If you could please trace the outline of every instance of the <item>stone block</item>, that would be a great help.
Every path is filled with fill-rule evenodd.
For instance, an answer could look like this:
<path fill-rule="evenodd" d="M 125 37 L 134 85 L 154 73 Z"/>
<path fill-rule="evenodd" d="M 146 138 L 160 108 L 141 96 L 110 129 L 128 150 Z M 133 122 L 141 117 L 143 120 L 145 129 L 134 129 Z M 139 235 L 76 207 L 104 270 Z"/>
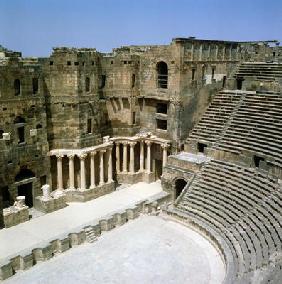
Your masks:
<path fill-rule="evenodd" d="M 4 280 L 10 277 L 14 274 L 11 262 L 7 262 L 9 263 L 1 264 L 0 269 L 0 280 Z"/>
<path fill-rule="evenodd" d="M 126 223 L 127 221 L 127 213 L 125 212 L 120 212 L 122 213 L 118 213 L 114 214 L 113 219 L 114 217 L 114 222 L 116 227 L 119 226 L 120 226 Z"/>
<path fill-rule="evenodd" d="M 37 248 L 32 251 L 34 259 L 36 263 L 48 260 L 51 258 L 52 258 L 53 254 L 52 245 L 50 244 L 43 248 Z"/>
<path fill-rule="evenodd" d="M 70 241 L 68 237 L 61 240 L 58 240 L 57 243 L 57 249 L 59 253 L 62 253 L 66 251 L 70 248 Z"/>

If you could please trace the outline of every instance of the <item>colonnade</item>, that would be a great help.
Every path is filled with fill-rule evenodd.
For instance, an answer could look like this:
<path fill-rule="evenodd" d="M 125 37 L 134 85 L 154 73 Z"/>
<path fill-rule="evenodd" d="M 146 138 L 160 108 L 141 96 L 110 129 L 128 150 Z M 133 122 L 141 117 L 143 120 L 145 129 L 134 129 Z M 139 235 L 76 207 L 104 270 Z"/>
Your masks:
<path fill-rule="evenodd" d="M 153 143 L 160 145 L 162 149 L 162 166 L 164 167 L 167 162 L 168 150 L 169 144 L 167 143 L 139 139 L 135 141 L 125 140 L 116 140 L 110 144 L 106 147 L 93 149 L 86 151 L 77 151 L 65 150 L 60 152 L 59 150 L 52 155 L 56 157 L 57 169 L 57 190 L 64 190 L 63 171 L 63 157 L 68 157 L 68 174 L 69 180 L 68 189 L 75 190 L 75 155 L 79 158 L 80 169 L 79 176 L 80 186 L 78 187 L 82 190 L 87 189 L 86 173 L 89 172 L 90 180 L 89 186 L 91 189 L 97 186 L 102 186 L 106 183 L 113 183 L 113 159 L 112 155 L 113 149 L 113 143 L 115 144 L 115 159 L 116 165 L 115 169 L 117 174 L 133 174 L 136 172 L 135 163 L 135 147 L 138 142 L 140 145 L 139 158 L 139 168 L 137 172 L 141 172 L 149 174 L 152 172 L 152 150 L 151 148 Z M 90 162 L 90 167 L 87 162 L 87 168 L 85 161 L 88 156 Z M 104 168 L 107 168 L 107 176 L 105 181 Z M 96 167 L 99 167 L 99 172 L 97 176 L 96 175 Z M 97 184 L 96 177 L 98 177 L 98 182 Z M 98 158 L 94 159 L 97 154 Z M 129 160 L 128 157 L 128 151 L 129 153 Z M 122 148 L 122 154 L 121 151 L 121 146 Z"/>
<path fill-rule="evenodd" d="M 107 163 L 108 170 L 107 183 L 113 182 L 112 154 L 112 147 L 104 149 L 97 150 L 86 153 L 76 154 L 71 153 L 66 155 L 60 154 L 55 155 L 57 162 L 57 190 L 63 190 L 63 168 L 62 161 L 64 156 L 68 157 L 69 164 L 68 162 L 69 176 L 69 189 L 74 190 L 75 188 L 75 174 L 74 159 L 76 155 L 80 161 L 80 189 L 86 189 L 87 186 L 86 181 L 86 171 L 85 160 L 88 155 L 90 155 L 90 188 L 95 188 L 97 185 L 95 178 L 95 167 L 97 166 L 95 163 L 95 155 L 98 154 L 99 156 L 99 181 L 98 186 L 101 186 L 105 184 L 104 163 Z M 109 159 L 105 159 L 106 153 L 108 158 Z"/>
<path fill-rule="evenodd" d="M 116 171 L 119 175 L 119 173 L 126 173 L 135 174 L 135 155 L 134 148 L 137 143 L 136 141 L 115 141 L 116 149 Z M 151 151 L 152 141 L 144 141 L 142 140 L 137 142 L 141 143 L 140 144 L 139 159 L 139 171 L 137 172 L 142 172 L 151 173 L 151 160 L 152 162 Z M 167 162 L 167 157 L 168 153 L 167 150 L 169 146 L 167 143 L 160 144 L 163 152 L 162 163 L 163 168 Z M 120 146 L 121 144 L 123 149 L 122 160 L 121 164 L 121 156 Z M 129 154 L 129 167 L 128 166 L 128 147 L 130 147 Z M 146 165 L 145 162 L 145 146 L 146 148 Z M 122 168 L 121 166 L 122 163 Z"/>

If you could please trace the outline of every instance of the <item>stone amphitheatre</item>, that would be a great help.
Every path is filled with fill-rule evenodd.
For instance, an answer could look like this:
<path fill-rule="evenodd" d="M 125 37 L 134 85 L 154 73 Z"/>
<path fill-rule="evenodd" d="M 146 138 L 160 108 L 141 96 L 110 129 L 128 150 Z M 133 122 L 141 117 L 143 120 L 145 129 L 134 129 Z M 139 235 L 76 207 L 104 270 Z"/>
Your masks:
<path fill-rule="evenodd" d="M 0 47 L 0 279 L 5 283 L 223 283 L 281 283 L 282 274 L 282 48 L 277 40 L 242 42 L 190 38 L 174 38 L 169 45 L 124 46 L 113 49 L 111 53 L 102 53 L 93 48 L 78 48 L 56 47 L 48 58 L 26 58 L 19 52 Z"/>

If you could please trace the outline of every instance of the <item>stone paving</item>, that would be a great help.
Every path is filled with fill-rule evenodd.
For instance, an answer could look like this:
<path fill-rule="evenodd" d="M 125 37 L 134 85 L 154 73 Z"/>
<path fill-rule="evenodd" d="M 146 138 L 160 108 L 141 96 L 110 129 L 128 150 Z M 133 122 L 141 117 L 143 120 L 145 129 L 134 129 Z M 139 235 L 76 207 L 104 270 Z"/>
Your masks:
<path fill-rule="evenodd" d="M 142 182 L 123 188 L 112 193 L 84 203 L 71 203 L 65 208 L 43 216 L 32 219 L 26 222 L 10 228 L 0 230 L 0 263 L 5 260 L 9 259 L 25 251 L 30 252 L 33 248 L 40 247 L 40 244 L 48 242 L 61 237 L 61 235 L 70 233 L 91 223 L 113 213 L 131 206 L 143 200 L 145 200 L 162 192 L 160 181 L 149 184 Z"/>
<path fill-rule="evenodd" d="M 97 241 L 91 244 L 87 243 L 58 256 L 46 262 L 39 264 L 27 271 L 18 273 L 10 279 L 5 281 L 5 284 L 25 284 L 40 283 L 45 284 L 62 283 L 116 283 L 131 284 L 167 283 L 180 284 L 184 283 L 195 284 L 222 284 L 225 274 L 225 267 L 219 255 L 215 249 L 208 241 L 192 230 L 173 221 L 154 216 L 142 216 L 137 219 L 102 235 Z"/>

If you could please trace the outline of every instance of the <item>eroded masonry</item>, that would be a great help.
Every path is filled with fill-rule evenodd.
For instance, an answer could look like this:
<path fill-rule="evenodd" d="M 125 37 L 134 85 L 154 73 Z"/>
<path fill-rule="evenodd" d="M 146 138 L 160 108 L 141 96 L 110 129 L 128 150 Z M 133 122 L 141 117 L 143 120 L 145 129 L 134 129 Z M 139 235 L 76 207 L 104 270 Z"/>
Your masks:
<path fill-rule="evenodd" d="M 131 184 L 144 181 L 149 183 L 161 179 L 163 189 L 170 195 L 170 204 L 163 210 L 168 214 L 187 222 L 212 240 L 221 252 L 226 263 L 226 283 L 246 283 L 252 279 L 253 283 L 274 283 L 281 276 L 282 258 L 282 185 L 282 97 L 281 93 L 282 73 L 282 49 L 277 41 L 239 42 L 204 40 L 193 38 L 175 38 L 169 45 L 143 46 L 129 46 L 113 49 L 112 53 L 102 53 L 93 48 L 55 48 L 49 58 L 23 58 L 20 53 L 0 48 L 0 226 L 9 227 L 30 220 L 29 207 L 47 213 L 63 208 L 72 201 L 84 202 L 114 191 L 118 184 Z M 9 273 L 5 267 L 3 274 Z"/>

